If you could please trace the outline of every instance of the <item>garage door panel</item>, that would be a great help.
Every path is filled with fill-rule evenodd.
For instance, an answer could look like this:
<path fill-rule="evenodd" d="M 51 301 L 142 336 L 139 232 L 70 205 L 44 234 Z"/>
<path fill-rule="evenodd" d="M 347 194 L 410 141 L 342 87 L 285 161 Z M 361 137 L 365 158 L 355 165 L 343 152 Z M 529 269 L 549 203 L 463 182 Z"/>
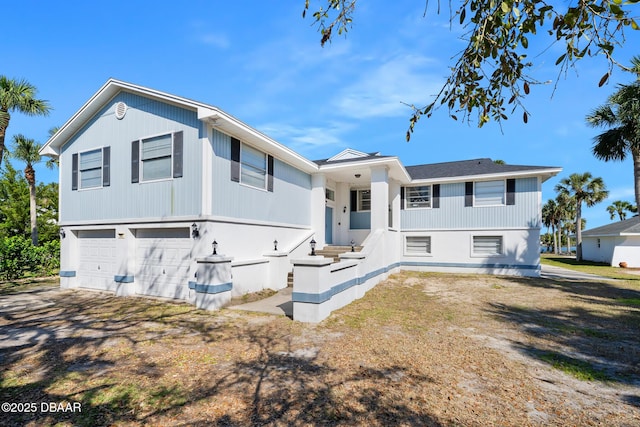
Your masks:
<path fill-rule="evenodd" d="M 189 237 L 189 229 L 165 229 L 139 230 L 136 234 L 136 260 L 137 270 L 135 279 L 138 284 L 138 292 L 142 294 L 183 299 L 188 298 L 188 282 L 190 277 L 191 249 L 192 243 Z"/>
<path fill-rule="evenodd" d="M 82 230 L 78 232 L 78 270 L 77 274 L 79 286 L 95 289 L 104 290 L 112 290 L 115 285 L 113 278 L 116 272 L 116 249 L 115 230 L 111 229 L 107 230 Z"/>

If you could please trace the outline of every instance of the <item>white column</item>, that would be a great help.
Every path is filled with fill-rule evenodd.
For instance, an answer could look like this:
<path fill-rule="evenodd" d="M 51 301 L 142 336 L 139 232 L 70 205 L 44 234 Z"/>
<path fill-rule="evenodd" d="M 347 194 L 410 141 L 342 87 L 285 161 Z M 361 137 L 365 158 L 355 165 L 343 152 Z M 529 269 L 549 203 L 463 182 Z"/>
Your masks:
<path fill-rule="evenodd" d="M 388 171 L 384 165 L 380 167 L 375 167 L 371 169 L 371 231 L 378 229 L 382 229 L 386 230 L 388 226 L 388 214 L 389 194 Z"/>
<path fill-rule="evenodd" d="M 325 244 L 325 190 L 326 178 L 324 174 L 313 174 L 312 177 L 311 204 L 311 227 L 315 234 L 314 238 L 316 242 L 316 248 L 323 248 Z"/>
<path fill-rule="evenodd" d="M 395 180 L 391 180 L 389 187 L 389 194 L 392 213 L 392 219 L 393 223 L 388 225 L 393 229 L 398 230 L 400 229 L 401 202 L 400 191 L 401 184 Z"/>

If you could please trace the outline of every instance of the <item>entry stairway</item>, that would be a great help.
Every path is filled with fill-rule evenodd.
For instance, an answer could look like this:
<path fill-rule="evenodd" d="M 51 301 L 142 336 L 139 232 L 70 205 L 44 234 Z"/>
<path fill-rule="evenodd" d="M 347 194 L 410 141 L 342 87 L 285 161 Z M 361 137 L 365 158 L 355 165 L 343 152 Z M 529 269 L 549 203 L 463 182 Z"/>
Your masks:
<path fill-rule="evenodd" d="M 350 252 L 352 250 L 351 246 L 326 245 L 323 249 L 315 251 L 317 256 L 322 256 L 326 258 L 332 258 L 334 262 L 340 262 L 339 255 L 346 252 Z M 293 272 L 289 272 L 287 279 L 287 286 L 292 288 L 293 284 Z M 363 247 L 361 246 L 354 246 L 354 252 L 360 252 Z"/>
<path fill-rule="evenodd" d="M 352 250 L 351 246 L 326 245 L 323 249 L 315 251 L 317 256 L 323 256 L 326 258 L 332 258 L 335 262 L 339 262 L 339 255 L 346 252 L 350 252 Z M 359 252 L 362 250 L 362 246 L 355 246 L 354 249 L 355 252 Z"/>

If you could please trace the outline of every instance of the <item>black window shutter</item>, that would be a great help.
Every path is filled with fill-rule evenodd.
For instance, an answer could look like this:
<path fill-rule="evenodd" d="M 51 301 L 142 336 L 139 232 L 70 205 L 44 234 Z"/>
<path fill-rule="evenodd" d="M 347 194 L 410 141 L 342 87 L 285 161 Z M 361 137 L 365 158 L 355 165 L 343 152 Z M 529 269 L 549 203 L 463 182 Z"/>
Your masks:
<path fill-rule="evenodd" d="M 240 182 L 240 141 L 237 139 L 232 137 L 231 140 L 231 181 Z"/>
<path fill-rule="evenodd" d="M 352 212 L 356 212 L 357 210 L 357 191 L 355 190 L 351 190 L 350 195 L 350 211 Z"/>
<path fill-rule="evenodd" d="M 102 184 L 104 188 L 110 186 L 110 147 L 103 147 L 103 163 L 102 180 Z"/>
<path fill-rule="evenodd" d="M 173 178 L 181 178 L 183 175 L 183 133 L 184 132 L 180 131 L 173 134 Z"/>
<path fill-rule="evenodd" d="M 131 183 L 139 183 L 139 159 L 140 155 L 139 150 L 139 146 L 140 140 L 132 141 L 131 148 Z"/>
<path fill-rule="evenodd" d="M 274 174 L 274 160 L 273 156 L 269 155 L 267 159 L 267 169 L 268 175 L 267 188 L 269 192 L 273 192 Z"/>
<path fill-rule="evenodd" d="M 403 210 L 405 209 L 405 187 L 400 187 L 400 194 L 401 202 L 400 209 Z"/>
<path fill-rule="evenodd" d="M 473 186 L 474 188 L 473 182 L 465 182 L 465 207 L 469 207 L 473 206 Z"/>
<path fill-rule="evenodd" d="M 434 184 L 432 188 L 433 193 L 432 200 L 432 208 L 440 208 L 440 184 Z"/>
<path fill-rule="evenodd" d="M 507 189 L 506 202 L 507 205 L 515 205 L 515 179 L 507 179 L 506 186 Z"/>
<path fill-rule="evenodd" d="M 72 155 L 72 190 L 77 190 L 78 188 L 78 155 L 77 153 Z"/>

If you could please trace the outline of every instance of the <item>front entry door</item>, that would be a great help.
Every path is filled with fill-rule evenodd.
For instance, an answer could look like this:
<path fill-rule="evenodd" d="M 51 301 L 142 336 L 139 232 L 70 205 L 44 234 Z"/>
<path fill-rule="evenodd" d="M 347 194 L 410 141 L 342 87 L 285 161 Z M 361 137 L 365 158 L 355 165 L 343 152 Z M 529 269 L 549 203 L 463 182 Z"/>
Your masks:
<path fill-rule="evenodd" d="M 325 240 L 326 244 L 332 244 L 333 242 L 332 238 L 333 232 L 333 208 L 326 205 L 325 210 Z"/>

